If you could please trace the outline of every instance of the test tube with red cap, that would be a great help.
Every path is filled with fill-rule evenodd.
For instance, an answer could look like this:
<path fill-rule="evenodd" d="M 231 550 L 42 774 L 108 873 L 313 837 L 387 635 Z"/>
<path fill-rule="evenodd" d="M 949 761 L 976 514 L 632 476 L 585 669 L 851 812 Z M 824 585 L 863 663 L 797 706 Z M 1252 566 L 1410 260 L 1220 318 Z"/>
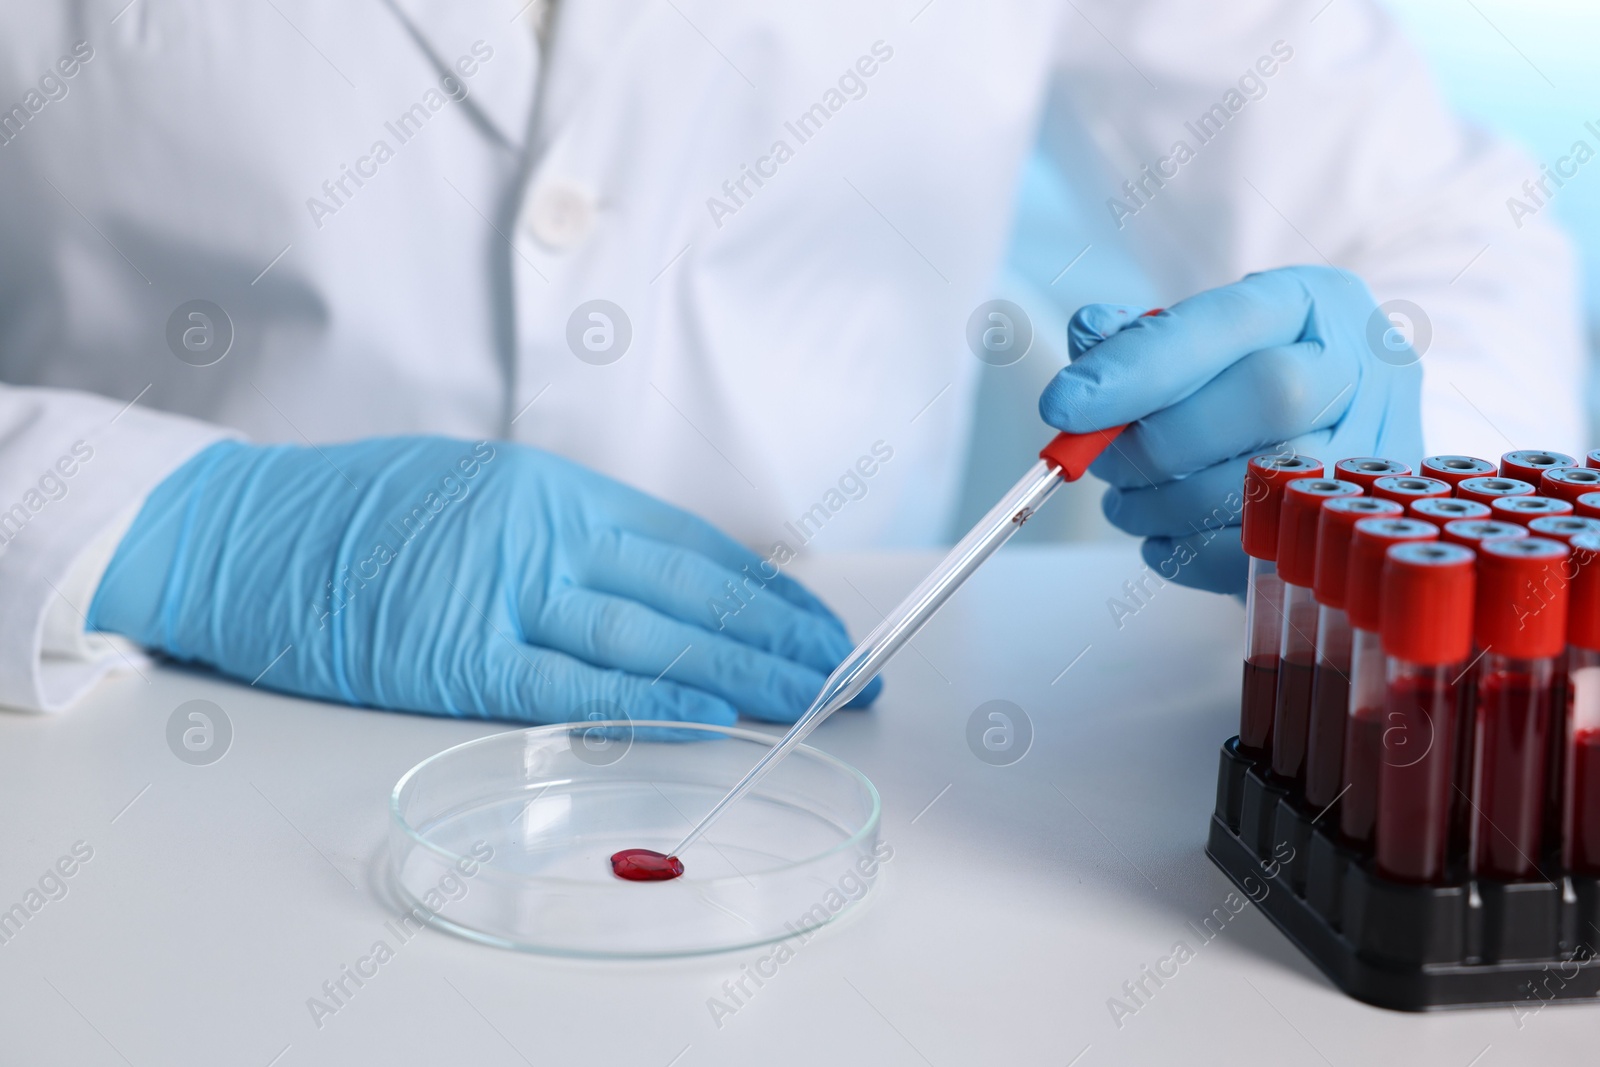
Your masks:
<path fill-rule="evenodd" d="M 1357 848 L 1371 848 L 1377 803 L 1378 767 L 1385 725 L 1386 673 L 1380 632 L 1382 581 L 1386 550 L 1394 545 L 1411 542 L 1427 542 L 1439 538 L 1439 528 L 1420 520 L 1399 518 L 1360 519 L 1353 529 L 1348 560 L 1345 594 L 1346 608 L 1352 630 L 1349 704 L 1345 727 L 1343 788 L 1340 809 L 1340 832 L 1346 841 Z"/>
<path fill-rule="evenodd" d="M 1550 733 L 1557 699 L 1557 661 L 1566 646 L 1568 597 L 1564 571 L 1569 549 L 1557 540 L 1533 538 L 1486 541 L 1478 549 L 1474 637 L 1481 652 L 1475 669 L 1469 860 L 1473 875 L 1500 880 L 1519 880 L 1535 875 L 1543 841 L 1547 792 L 1546 772 L 1551 749 Z"/>
<path fill-rule="evenodd" d="M 1534 495 L 1504 497 L 1494 500 L 1491 506 L 1492 518 L 1525 526 L 1535 518 L 1573 514 L 1574 505 L 1568 501 L 1549 496 Z"/>
<path fill-rule="evenodd" d="M 1520 540 L 1530 537 L 1530 532 L 1527 526 L 1501 519 L 1486 520 L 1458 520 L 1445 524 L 1441 532 L 1441 540 L 1478 551 L 1485 542 Z M 1457 796 L 1453 821 L 1453 828 L 1457 839 L 1465 840 L 1470 828 L 1468 819 L 1470 804 L 1466 794 L 1462 793 Z M 1458 752 L 1459 765 L 1458 778 L 1464 783 L 1470 781 L 1472 751 L 1470 745 L 1462 744 Z M 1473 683 L 1470 677 L 1467 681 L 1469 687 Z"/>
<path fill-rule="evenodd" d="M 1371 495 L 1383 499 L 1395 500 L 1404 507 L 1419 499 L 1450 497 L 1453 490 L 1449 483 L 1436 479 L 1411 475 L 1384 476 L 1374 481 L 1371 487 Z"/>
<path fill-rule="evenodd" d="M 1530 536 L 1527 528 L 1513 523 L 1495 520 L 1458 520 L 1447 523 L 1441 528 L 1441 540 L 1475 549 L 1481 542 L 1498 539 L 1518 539 Z"/>
<path fill-rule="evenodd" d="M 1501 458 L 1498 474 L 1503 478 L 1520 480 L 1538 486 L 1544 472 L 1554 468 L 1578 466 L 1577 460 L 1572 456 L 1555 451 L 1534 449 L 1507 452 Z"/>
<path fill-rule="evenodd" d="M 1408 465 L 1395 460 L 1378 457 L 1353 457 L 1340 460 L 1335 464 L 1332 477 L 1338 480 L 1355 483 L 1369 494 L 1373 484 L 1381 477 L 1411 475 L 1412 471 Z"/>
<path fill-rule="evenodd" d="M 1372 739 L 1377 746 L 1377 811 L 1373 835 L 1375 867 L 1383 877 L 1414 883 L 1437 884 L 1446 878 L 1454 801 L 1457 789 L 1458 747 L 1463 742 L 1460 677 L 1466 673 L 1471 646 L 1475 580 L 1473 551 L 1457 544 L 1435 542 L 1390 546 L 1382 574 L 1381 636 L 1386 658 L 1386 691 L 1380 735 Z"/>
<path fill-rule="evenodd" d="M 1573 654 L 1569 651 L 1568 656 L 1557 659 L 1554 682 L 1555 698 L 1550 728 L 1550 749 L 1546 772 L 1547 779 L 1545 841 L 1560 842 L 1563 838 L 1564 783 L 1567 775 L 1567 742 L 1568 698 L 1570 693 L 1569 662 Z M 1571 547 L 1574 538 L 1586 534 L 1600 534 L 1600 520 L 1569 515 L 1534 519 L 1527 526 L 1530 535 L 1558 541 Z M 1565 576 L 1570 584 L 1579 560 L 1579 553 L 1573 552 L 1566 562 Z M 1578 626 L 1569 609 L 1569 634 Z"/>
<path fill-rule="evenodd" d="M 1249 559 L 1246 611 L 1246 646 L 1243 670 L 1239 746 L 1245 754 L 1259 758 L 1269 754 L 1275 709 L 1282 622 L 1283 584 L 1277 570 L 1280 516 L 1285 485 L 1299 478 L 1322 476 L 1323 463 L 1311 457 L 1293 454 L 1272 454 L 1252 458 L 1247 465 L 1241 543 Z"/>
<path fill-rule="evenodd" d="M 1556 468 L 1543 472 L 1539 485 L 1541 495 L 1558 498 L 1575 504 L 1583 495 L 1600 491 L 1600 469 L 1573 466 Z"/>
<path fill-rule="evenodd" d="M 1272 737 L 1271 773 L 1298 794 L 1303 790 L 1314 670 L 1317 652 L 1319 609 L 1312 589 L 1315 580 L 1321 510 L 1326 503 L 1338 499 L 1362 499 L 1362 487 L 1356 483 L 1324 478 L 1304 478 L 1289 482 L 1285 488 L 1280 515 L 1278 570 L 1284 584 L 1279 669 Z"/>
<path fill-rule="evenodd" d="M 1590 468 L 1600 468 L 1600 449 L 1587 452 L 1583 465 Z"/>
<path fill-rule="evenodd" d="M 1461 498 L 1492 505 L 1493 501 L 1502 497 L 1515 496 L 1535 495 L 1537 491 L 1535 484 L 1526 481 L 1498 476 L 1468 478 L 1455 485 L 1455 495 Z"/>
<path fill-rule="evenodd" d="M 1344 786 L 1344 746 L 1349 703 L 1353 633 L 1346 608 L 1346 596 L 1350 545 L 1356 523 L 1367 518 L 1401 518 L 1402 508 L 1397 502 L 1364 496 L 1331 498 L 1322 506 L 1319 520 L 1313 593 L 1318 604 L 1316 655 L 1307 743 L 1305 786 L 1306 804 L 1320 813 L 1336 800 Z"/>
<path fill-rule="evenodd" d="M 1600 876 L 1600 534 L 1585 533 L 1574 537 L 1571 544 L 1567 666 L 1568 690 L 1565 716 L 1563 774 L 1565 784 L 1561 834 L 1563 865 L 1574 874 Z"/>
<path fill-rule="evenodd" d="M 1549 538 L 1570 545 L 1573 537 L 1586 533 L 1600 533 L 1600 519 L 1581 517 L 1574 515 L 1559 515 L 1532 519 L 1526 527 L 1531 536 Z"/>
<path fill-rule="evenodd" d="M 1600 491 L 1582 494 L 1575 502 L 1575 513 L 1581 517 L 1600 518 Z"/>
<path fill-rule="evenodd" d="M 1490 507 L 1480 502 L 1451 497 L 1439 498 L 1423 498 L 1415 500 L 1406 506 L 1406 515 L 1441 526 L 1452 521 L 1490 518 L 1492 514 Z"/>
<path fill-rule="evenodd" d="M 1462 481 L 1469 478 L 1498 475 L 1498 467 L 1489 461 L 1465 455 L 1438 455 L 1423 458 L 1417 473 L 1423 476 L 1443 481 L 1454 487 Z"/>
<path fill-rule="evenodd" d="M 1529 527 L 1500 519 L 1487 520 L 1458 520 L 1445 524 L 1441 532 L 1441 540 L 1478 551 L 1485 542 L 1527 539 L 1530 535 Z M 1469 804 L 1466 794 L 1458 794 L 1453 826 L 1458 839 L 1465 840 L 1469 830 Z M 1464 782 L 1470 781 L 1471 747 L 1463 743 L 1458 754 L 1461 764 L 1458 777 Z"/>

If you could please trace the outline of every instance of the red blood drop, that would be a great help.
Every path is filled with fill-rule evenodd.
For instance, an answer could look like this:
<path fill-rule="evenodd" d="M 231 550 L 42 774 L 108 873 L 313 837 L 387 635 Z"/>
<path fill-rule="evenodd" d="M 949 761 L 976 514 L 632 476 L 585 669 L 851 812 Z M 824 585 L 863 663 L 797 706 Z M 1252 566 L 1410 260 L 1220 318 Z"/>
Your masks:
<path fill-rule="evenodd" d="M 684 871 L 683 863 L 676 857 L 641 848 L 620 850 L 611 857 L 613 872 L 620 878 L 632 881 L 662 881 L 674 879 L 682 875 Z"/>

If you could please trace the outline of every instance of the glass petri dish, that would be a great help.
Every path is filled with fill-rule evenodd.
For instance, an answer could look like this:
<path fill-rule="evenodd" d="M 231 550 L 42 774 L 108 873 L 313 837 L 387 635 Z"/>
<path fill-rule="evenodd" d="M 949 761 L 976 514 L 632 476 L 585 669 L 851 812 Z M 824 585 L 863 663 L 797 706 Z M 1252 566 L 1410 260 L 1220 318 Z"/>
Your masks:
<path fill-rule="evenodd" d="M 610 854 L 629 846 L 667 851 L 777 740 L 753 731 L 694 724 L 606 720 L 523 729 L 484 737 L 443 751 L 409 770 L 391 794 L 389 846 L 394 886 L 407 910 L 399 921 L 409 928 L 428 924 L 491 945 L 541 953 L 591 957 L 663 957 L 723 951 L 783 940 L 834 920 L 864 899 L 878 878 L 880 801 L 876 789 L 862 773 L 826 753 L 802 744 L 681 856 L 685 874 L 667 882 L 627 882 L 611 873 Z"/>

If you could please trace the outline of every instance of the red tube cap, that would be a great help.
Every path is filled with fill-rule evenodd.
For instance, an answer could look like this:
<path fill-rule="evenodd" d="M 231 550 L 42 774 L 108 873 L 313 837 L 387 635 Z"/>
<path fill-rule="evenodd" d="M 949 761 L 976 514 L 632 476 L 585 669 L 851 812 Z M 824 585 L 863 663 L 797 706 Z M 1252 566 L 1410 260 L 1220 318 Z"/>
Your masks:
<path fill-rule="evenodd" d="M 1475 549 L 1481 542 L 1499 539 L 1520 539 L 1530 536 L 1527 528 L 1510 522 L 1494 520 L 1459 520 L 1446 523 L 1441 532 L 1441 540 Z"/>
<path fill-rule="evenodd" d="M 1591 468 L 1600 468 L 1600 448 L 1586 454 L 1584 465 Z"/>
<path fill-rule="evenodd" d="M 1491 517 L 1490 507 L 1480 502 L 1451 497 L 1415 499 L 1407 505 L 1406 511 L 1409 516 L 1440 525 L 1453 521 L 1469 519 L 1487 519 Z"/>
<path fill-rule="evenodd" d="M 1388 476 L 1407 475 L 1413 473 L 1409 466 L 1398 461 L 1377 457 L 1353 457 L 1338 461 L 1334 466 L 1333 477 L 1342 481 L 1352 482 L 1360 486 L 1365 492 L 1370 492 L 1372 485 L 1377 479 Z"/>
<path fill-rule="evenodd" d="M 1562 651 L 1567 638 L 1568 589 L 1565 565 L 1570 553 L 1566 545 L 1554 540 L 1530 537 L 1525 539 L 1485 541 L 1478 549 L 1474 634 L 1478 646 L 1508 657 L 1531 659 L 1555 656 Z"/>
<path fill-rule="evenodd" d="M 1404 506 L 1417 499 L 1448 497 L 1452 492 L 1451 484 L 1441 480 L 1413 475 L 1384 476 L 1374 481 L 1371 490 L 1372 495 L 1385 499 L 1395 500 Z"/>
<path fill-rule="evenodd" d="M 1570 545 L 1573 538 L 1581 534 L 1590 533 L 1600 533 L 1600 520 L 1568 515 L 1534 518 L 1526 525 L 1530 536 L 1542 537 L 1559 541 Z"/>
<path fill-rule="evenodd" d="M 1574 503 L 1583 495 L 1600 490 L 1600 468 L 1574 467 L 1553 468 L 1544 472 L 1539 483 L 1541 494 Z"/>
<path fill-rule="evenodd" d="M 1536 486 L 1531 482 L 1497 476 L 1490 477 L 1476 477 L 1463 480 L 1456 485 L 1456 495 L 1461 498 L 1491 504 L 1493 500 L 1507 496 L 1536 495 Z"/>
<path fill-rule="evenodd" d="M 1385 553 L 1393 545 L 1416 541 L 1431 541 L 1439 538 L 1439 529 L 1432 524 L 1413 519 L 1397 518 L 1372 518 L 1359 520 L 1354 526 L 1347 568 L 1345 607 L 1353 627 L 1373 631 L 1380 629 L 1381 585 Z"/>
<path fill-rule="evenodd" d="M 1446 482 L 1453 486 L 1468 478 L 1497 475 L 1498 471 L 1496 465 L 1486 460 L 1464 455 L 1439 455 L 1423 458 L 1418 474 Z"/>
<path fill-rule="evenodd" d="M 1490 505 L 1493 519 L 1526 525 L 1535 518 L 1573 514 L 1574 505 L 1567 501 L 1547 496 L 1506 496 L 1495 500 Z"/>
<path fill-rule="evenodd" d="M 1600 652 L 1600 534 L 1584 533 L 1573 538 L 1570 546 L 1572 554 L 1569 560 L 1569 571 L 1573 576 L 1571 581 L 1568 610 L 1568 642 L 1575 646 Z"/>
<path fill-rule="evenodd" d="M 1576 466 L 1578 461 L 1573 457 L 1559 452 L 1544 450 L 1519 450 L 1505 453 L 1501 458 L 1499 472 L 1501 477 L 1526 481 L 1537 486 L 1544 471 L 1552 468 Z"/>
<path fill-rule="evenodd" d="M 1040 458 L 1057 468 L 1062 479 L 1069 482 L 1079 479 L 1099 456 L 1125 428 L 1125 424 L 1080 434 L 1062 432 L 1057 434 L 1040 453 Z"/>
<path fill-rule="evenodd" d="M 1277 557 L 1281 506 L 1285 486 L 1296 479 L 1321 477 L 1324 471 L 1323 463 L 1310 456 L 1276 453 L 1252 458 L 1248 464 L 1244 482 L 1244 504 L 1242 544 L 1246 554 L 1261 560 L 1275 561 Z"/>
<path fill-rule="evenodd" d="M 1393 545 L 1387 549 L 1382 572 L 1381 638 L 1385 653 L 1392 658 L 1427 666 L 1449 665 L 1465 660 L 1471 649 L 1475 580 L 1473 551 L 1457 544 L 1435 542 Z"/>
<path fill-rule="evenodd" d="M 1322 605 L 1341 610 L 1345 608 L 1350 546 L 1356 524 L 1365 518 L 1400 518 L 1404 512 L 1397 502 L 1365 496 L 1331 498 L 1323 504 L 1319 516 L 1316 556 L 1316 570 L 1313 588 L 1316 600 Z"/>
<path fill-rule="evenodd" d="M 1575 513 L 1582 517 L 1600 518 L 1600 492 L 1584 493 L 1575 502 Z"/>
<path fill-rule="evenodd" d="M 1315 579 L 1320 511 L 1325 503 L 1334 499 L 1362 497 L 1362 487 L 1356 483 L 1322 478 L 1303 478 L 1292 481 L 1285 487 L 1281 509 L 1277 560 L 1279 577 L 1284 581 L 1302 587 L 1310 587 Z"/>

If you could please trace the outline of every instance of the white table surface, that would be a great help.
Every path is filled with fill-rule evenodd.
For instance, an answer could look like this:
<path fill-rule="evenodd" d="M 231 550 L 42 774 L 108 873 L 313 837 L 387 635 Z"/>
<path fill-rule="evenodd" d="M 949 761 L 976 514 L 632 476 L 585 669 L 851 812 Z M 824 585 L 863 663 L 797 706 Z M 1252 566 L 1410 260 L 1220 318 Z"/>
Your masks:
<path fill-rule="evenodd" d="M 1141 567 L 1132 544 L 1089 549 L 1012 548 L 991 563 L 888 671 L 888 689 L 873 712 L 838 714 L 811 741 L 863 769 L 884 795 L 883 835 L 896 851 L 868 904 L 810 941 L 718 1029 L 706 1002 L 764 950 L 654 963 L 571 961 L 490 949 L 430 929 L 410 941 L 334 1015 L 315 1025 L 306 1001 L 382 936 L 395 911 L 381 891 L 388 791 L 407 768 L 436 751 L 505 726 L 355 710 L 295 700 L 167 667 L 110 681 L 69 714 L 0 717 L 0 910 L 16 902 L 79 840 L 94 854 L 0 951 L 0 1064 L 136 1065 L 625 1064 L 629 1067 L 776 1064 L 1433 1064 L 1482 1067 L 1554 1061 L 1593 1062 L 1600 1043 L 1600 1006 L 1558 1006 L 1520 1018 L 1507 1008 L 1420 1016 L 1371 1009 L 1340 994 L 1250 905 L 1207 945 L 1193 930 L 1232 890 L 1201 851 L 1214 795 L 1217 745 L 1235 729 L 1242 613 L 1232 601 L 1165 586 L 1118 629 L 1106 604 Z M 859 631 L 912 586 L 932 557 L 882 554 L 819 560 L 799 570 Z M 977 705 L 998 697 L 1022 706 L 1036 728 L 1032 751 L 1011 767 L 987 766 L 966 747 L 966 721 Z M 207 767 L 180 763 L 165 743 L 165 722 L 176 705 L 198 696 L 224 707 L 236 732 L 226 757 Z M 1182 939 L 1196 954 L 1119 1028 L 1107 1001 Z"/>

